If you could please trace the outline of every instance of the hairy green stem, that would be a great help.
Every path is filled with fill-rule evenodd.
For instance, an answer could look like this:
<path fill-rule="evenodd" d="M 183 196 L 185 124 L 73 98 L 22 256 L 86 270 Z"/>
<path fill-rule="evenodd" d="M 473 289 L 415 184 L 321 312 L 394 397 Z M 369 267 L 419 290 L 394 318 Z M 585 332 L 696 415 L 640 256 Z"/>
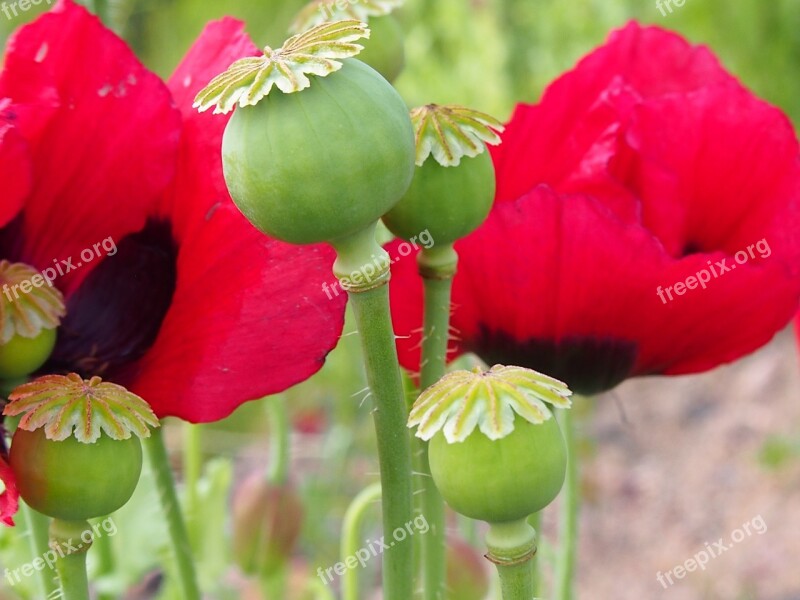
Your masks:
<path fill-rule="evenodd" d="M 186 523 L 190 541 L 197 547 L 200 541 L 199 506 L 198 487 L 202 472 L 203 457 L 202 452 L 202 433 L 200 425 L 193 424 L 188 422 L 183 424 L 183 468 L 185 495 L 185 503 Z"/>
<path fill-rule="evenodd" d="M 407 427 L 407 412 L 390 313 L 388 287 L 390 260 L 387 253 L 376 243 L 375 225 L 334 245 L 338 254 L 334 271 L 349 296 L 361 341 L 368 382 L 374 404 L 373 418 L 376 432 L 382 489 L 383 530 L 386 538 L 412 521 L 411 460 L 410 438 Z M 412 597 L 413 581 L 413 543 L 403 542 L 392 545 L 383 555 L 383 600 L 408 600 Z"/>
<path fill-rule="evenodd" d="M 381 500 L 381 483 L 375 483 L 362 490 L 353 500 L 346 511 L 342 527 L 342 532 L 340 546 L 340 560 L 345 563 L 347 558 L 356 554 L 363 544 L 360 534 L 367 511 L 375 502 Z M 357 569 L 348 569 L 342 576 L 341 585 L 342 600 L 359 600 L 359 578 Z"/>
<path fill-rule="evenodd" d="M 200 593 L 197 576 L 185 521 L 179 504 L 173 475 L 169 462 L 168 455 L 163 436 L 163 427 L 151 431 L 151 436 L 142 440 L 155 480 L 161 503 L 161 507 L 167 526 L 182 591 L 182 597 L 186 600 L 200 600 Z"/>
<path fill-rule="evenodd" d="M 50 547 L 56 554 L 56 568 L 61 588 L 60 600 L 89 600 L 89 587 L 86 566 L 86 558 L 91 542 L 87 543 L 83 542 L 81 537 L 84 532 L 91 531 L 91 525 L 86 521 L 65 521 L 54 519 L 50 526 Z"/>
<path fill-rule="evenodd" d="M 576 567 L 578 535 L 578 522 L 580 502 L 579 477 L 579 462 L 578 458 L 573 414 L 575 410 L 574 405 L 571 410 L 558 410 L 558 417 L 567 448 L 568 458 L 566 478 L 562 494 L 562 508 L 560 518 L 559 545 L 556 561 L 555 588 L 554 599 L 559 600 L 574 600 L 574 579 Z"/>
<path fill-rule="evenodd" d="M 437 382 L 445 373 L 449 330 L 452 283 L 458 259 L 452 245 L 422 250 L 418 258 L 419 270 L 424 282 L 424 316 L 420 386 L 422 391 Z M 431 528 L 421 541 L 421 560 L 423 572 L 423 596 L 425 600 L 443 600 L 445 592 L 446 564 L 446 538 L 445 505 L 430 473 L 427 442 L 414 438 L 415 454 L 419 457 L 416 467 L 420 476 L 422 493 L 416 495 L 417 512 L 424 514 Z"/>
<path fill-rule="evenodd" d="M 503 600 L 532 600 L 534 596 L 533 572 L 530 563 L 536 551 L 536 539 L 534 529 L 524 519 L 519 521 L 510 523 L 490 524 L 490 528 L 486 538 L 488 549 L 487 558 L 496 565 L 500 580 Z"/>
<path fill-rule="evenodd" d="M 290 463 L 290 453 L 291 427 L 286 402 L 284 396 L 275 396 L 267 399 L 267 410 L 269 419 L 270 435 L 270 454 L 271 458 L 267 474 L 268 481 L 274 484 L 282 484 L 287 481 Z"/>
<path fill-rule="evenodd" d="M 44 556 L 48 550 L 49 530 L 49 518 L 28 506 L 24 501 L 20 501 L 19 510 L 28 531 L 28 540 L 30 553 L 34 558 Z M 58 588 L 52 569 L 48 568 L 37 571 L 38 592 L 42 598 L 48 598 Z"/>

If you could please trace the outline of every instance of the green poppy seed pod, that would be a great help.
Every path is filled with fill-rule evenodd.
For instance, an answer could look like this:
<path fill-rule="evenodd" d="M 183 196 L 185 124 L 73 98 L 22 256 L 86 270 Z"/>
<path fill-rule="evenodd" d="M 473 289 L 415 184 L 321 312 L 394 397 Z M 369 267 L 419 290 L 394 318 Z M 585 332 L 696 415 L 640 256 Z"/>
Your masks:
<path fill-rule="evenodd" d="M 449 538 L 447 542 L 447 554 L 446 591 L 445 600 L 483 600 L 488 596 L 490 586 L 489 575 L 486 568 L 486 564 L 481 553 L 472 546 L 461 539 Z"/>
<path fill-rule="evenodd" d="M 364 49 L 359 55 L 359 59 L 376 70 L 389 82 L 394 82 L 404 69 L 405 65 L 405 54 L 404 33 L 398 20 L 392 14 L 370 18 L 368 23 L 372 33 L 370 39 L 364 43 Z"/>
<path fill-rule="evenodd" d="M 393 234 L 407 240 L 427 230 L 438 246 L 451 244 L 475 230 L 488 216 L 495 193 L 495 170 L 490 156 L 485 150 L 485 143 L 499 143 L 499 138 L 493 129 L 502 130 L 502 125 L 490 116 L 458 106 L 429 105 L 413 109 L 411 116 L 415 131 L 418 166 L 410 187 L 399 203 L 383 217 L 383 221 Z"/>
<path fill-rule="evenodd" d="M 541 510 L 554 500 L 563 485 L 566 469 L 566 447 L 555 419 L 551 418 L 537 425 L 520 420 L 508 436 L 492 441 L 480 432 L 474 432 L 462 442 L 449 444 L 443 434 L 438 434 L 431 440 L 429 455 L 432 476 L 443 497 L 456 512 L 471 518 L 493 523 L 516 521 Z"/>
<path fill-rule="evenodd" d="M 127 503 L 136 488 L 142 470 L 142 450 L 140 441 L 136 436 L 125 440 L 114 440 L 104 435 L 89 445 L 71 437 L 59 442 L 47 439 L 44 430 L 29 431 L 18 429 L 13 436 L 10 454 L 10 465 L 16 477 L 20 495 L 33 509 L 51 517 L 69 521 L 78 521 L 105 516 L 117 510 Z"/>
<path fill-rule="evenodd" d="M 546 403 L 560 407 L 569 407 L 569 391 L 563 383 L 529 369 L 496 365 L 486 372 L 457 371 L 447 375 L 420 395 L 410 414 L 409 426 L 418 426 L 417 437 L 430 440 L 429 457 L 432 477 L 446 502 L 457 512 L 468 517 L 494 524 L 520 521 L 545 507 L 556 497 L 564 482 L 567 457 L 566 446 L 556 421 Z"/>
<path fill-rule="evenodd" d="M 224 175 L 233 200 L 246 217 L 260 230 L 275 238 L 295 244 L 304 244 L 341 239 L 364 229 L 392 208 L 409 186 L 413 172 L 413 134 L 404 103 L 392 86 L 372 68 L 355 59 L 347 59 L 340 71 L 315 81 L 311 87 L 300 93 L 270 95 L 255 106 L 236 110 L 225 131 L 222 148 Z"/>
<path fill-rule="evenodd" d="M 50 286 L 38 271 L 28 265 L 1 260 L 0 265 L 0 379 L 12 380 L 24 377 L 38 370 L 49 358 L 55 346 L 57 336 L 56 332 L 62 318 L 66 313 L 62 295 L 57 288 Z"/>
<path fill-rule="evenodd" d="M 150 436 L 150 427 L 158 427 L 158 420 L 144 400 L 115 384 L 104 382 L 97 377 L 85 381 L 74 373 L 66 376 L 48 375 L 17 387 L 11 394 L 3 413 L 8 416 L 22 416 L 12 439 L 9 460 L 21 496 L 31 507 L 48 516 L 66 521 L 82 521 L 107 515 L 125 505 L 135 490 L 142 468 L 142 451 L 140 437 Z"/>
<path fill-rule="evenodd" d="M 290 558 L 299 537 L 302 525 L 303 509 L 301 500 L 293 486 L 287 483 L 281 484 L 269 483 L 262 473 L 256 473 L 245 481 L 235 494 L 233 502 L 233 538 L 234 558 L 242 570 L 249 575 L 269 575 L 278 571 Z"/>
<path fill-rule="evenodd" d="M 351 19 L 367 23 L 371 31 L 369 39 L 362 42 L 364 48 L 359 55 L 359 59 L 374 68 L 389 81 L 393 82 L 403 70 L 405 63 L 404 33 L 399 21 L 391 14 L 403 4 L 403 0 L 341 0 L 337 1 L 325 0 L 312 0 L 297 14 L 290 27 L 290 33 L 297 34 L 304 32 L 322 23 Z"/>
<path fill-rule="evenodd" d="M 359 60 L 348 58 L 363 49 L 351 41 L 369 35 L 365 25 L 357 21 L 342 21 L 322 24 L 290 39 L 277 52 L 267 47 L 262 57 L 239 60 L 198 94 L 195 104 L 201 111 L 216 105 L 216 112 L 226 112 L 240 105 L 227 125 L 222 142 L 223 172 L 232 198 L 244 215 L 260 230 L 277 239 L 296 244 L 339 241 L 370 227 L 400 199 L 410 184 L 414 168 L 414 137 L 411 122 L 401 97 L 379 73 Z M 277 86 L 281 93 L 270 93 Z"/>
<path fill-rule="evenodd" d="M 16 335 L 4 344 L 0 345 L 0 379 L 18 379 L 36 371 L 45 363 L 52 353 L 55 346 L 57 336 L 55 329 L 43 329 L 35 337 L 29 338 Z"/>

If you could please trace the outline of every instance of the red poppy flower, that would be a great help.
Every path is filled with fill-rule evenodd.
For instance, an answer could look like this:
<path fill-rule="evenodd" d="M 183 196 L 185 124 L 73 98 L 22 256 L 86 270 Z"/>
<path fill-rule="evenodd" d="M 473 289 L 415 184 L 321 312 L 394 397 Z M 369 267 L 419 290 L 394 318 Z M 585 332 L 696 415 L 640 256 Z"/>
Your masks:
<path fill-rule="evenodd" d="M 489 218 L 479 230 L 456 245 L 460 260 L 453 293 L 453 326 L 458 333 L 451 354 L 473 351 L 491 363 L 517 364 L 535 368 L 567 381 L 579 393 L 606 391 L 631 375 L 696 373 L 737 358 L 763 345 L 793 317 L 800 297 L 800 161 L 793 127 L 781 112 L 756 98 L 728 74 L 706 48 L 692 46 L 671 32 L 629 24 L 547 89 L 539 104 L 518 106 L 503 136 L 503 143 L 492 151 L 498 179 L 496 200 Z M 422 287 L 413 258 L 393 264 L 392 300 L 402 362 L 413 371 L 419 366 L 419 332 L 422 319 Z"/>
<path fill-rule="evenodd" d="M 197 423 L 221 419 L 245 401 L 283 390 L 316 372 L 338 340 L 343 324 L 344 296 L 330 300 L 322 291 L 322 282 L 330 282 L 333 251 L 323 247 L 297 247 L 271 240 L 256 231 L 234 207 L 223 183 L 219 149 L 226 119 L 199 114 L 190 107 L 195 93 L 236 58 L 257 52 L 239 22 L 228 19 L 208 25 L 167 85 L 145 69 L 125 44 L 84 9 L 67 0 L 21 30 L 10 40 L 0 83 L 0 171 L 12 184 L 0 207 L 0 258 L 56 271 L 54 284 L 66 294 L 67 314 L 60 327 L 56 349 L 42 371 L 98 375 L 123 385 L 147 399 L 160 417 L 172 415 Z"/>

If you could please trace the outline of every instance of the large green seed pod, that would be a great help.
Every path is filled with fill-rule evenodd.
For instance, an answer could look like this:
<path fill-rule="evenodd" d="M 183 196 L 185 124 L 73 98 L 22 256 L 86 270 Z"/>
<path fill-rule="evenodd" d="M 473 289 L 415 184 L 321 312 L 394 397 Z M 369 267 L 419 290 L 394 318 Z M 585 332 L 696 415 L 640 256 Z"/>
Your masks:
<path fill-rule="evenodd" d="M 105 516 L 122 507 L 130 498 L 138 482 L 142 467 L 141 441 L 136 436 L 125 440 L 115 440 L 103 435 L 93 444 L 83 443 L 72 437 L 62 441 L 54 441 L 46 438 L 44 430 L 28 431 L 19 429 L 14 433 L 10 454 L 10 465 L 15 475 L 20 494 L 32 508 L 51 517 L 71 521 L 76 521 Z"/>
<path fill-rule="evenodd" d="M 447 375 L 420 395 L 410 414 L 409 426 L 418 425 L 417 437 L 430 440 L 429 455 L 431 474 L 445 501 L 459 514 L 493 524 L 516 522 L 545 507 L 556 497 L 564 482 L 567 458 L 566 447 L 556 420 L 546 403 L 564 408 L 569 407 L 569 391 L 563 383 L 534 371 L 519 367 L 495 365 L 490 371 L 457 371 Z"/>
<path fill-rule="evenodd" d="M 485 150 L 485 143 L 499 143 L 499 138 L 493 129 L 502 130 L 502 125 L 487 114 L 456 106 L 429 105 L 413 109 L 411 116 L 415 131 L 418 165 L 411 186 L 398 204 L 382 218 L 392 233 L 407 240 L 427 230 L 438 246 L 451 244 L 475 230 L 488 216 L 495 193 L 495 174 L 491 157 Z"/>
<path fill-rule="evenodd" d="M 414 134 L 409 116 L 400 95 L 377 71 L 352 57 L 363 48 L 351 41 L 369 35 L 365 25 L 357 21 L 340 21 L 323 24 L 289 39 L 280 50 L 265 48 L 263 57 L 240 59 L 199 93 L 194 105 L 202 111 L 216 105 L 216 112 L 227 112 L 239 104 L 225 131 L 222 146 L 224 175 L 235 204 L 256 227 L 275 238 L 298 244 L 340 241 L 371 226 L 396 203 L 409 187 L 414 169 Z M 282 93 L 269 93 L 276 86 Z"/>
<path fill-rule="evenodd" d="M 390 210 L 408 188 L 413 174 L 414 141 L 412 127 L 403 101 L 391 85 L 372 68 L 355 59 L 347 59 L 341 70 L 327 77 L 317 79 L 311 87 L 301 93 L 269 95 L 257 105 L 236 110 L 225 131 L 222 149 L 224 173 L 227 185 L 236 205 L 257 228 L 275 238 L 298 244 L 337 240 L 362 230 Z"/>
<path fill-rule="evenodd" d="M 551 418 L 540 424 L 533 424 L 518 418 L 512 433 L 494 442 L 478 431 L 474 432 L 461 443 L 448 443 L 443 434 L 438 434 L 431 440 L 429 455 L 432 476 L 445 501 L 457 512 L 471 518 L 493 523 L 516 521 L 541 510 L 556 498 L 564 482 L 567 456 L 565 444 L 555 419 Z"/>
<path fill-rule="evenodd" d="M 142 467 L 142 451 L 140 437 L 150 436 L 149 428 L 158 426 L 158 420 L 145 401 L 118 385 L 102 381 L 98 376 L 86 381 L 74 373 L 66 376 L 48 375 L 17 387 L 9 396 L 10 401 L 3 412 L 7 416 L 22 416 L 12 440 L 9 459 L 21 496 L 32 507 L 43 514 L 66 521 L 82 521 L 107 515 L 122 507 L 131 497 L 139 479 Z"/>

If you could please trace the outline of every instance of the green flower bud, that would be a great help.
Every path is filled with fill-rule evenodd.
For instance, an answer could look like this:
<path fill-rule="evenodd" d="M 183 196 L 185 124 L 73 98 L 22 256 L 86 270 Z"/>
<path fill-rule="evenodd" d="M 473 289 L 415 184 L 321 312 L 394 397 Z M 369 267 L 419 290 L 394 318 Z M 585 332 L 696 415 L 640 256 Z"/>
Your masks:
<path fill-rule="evenodd" d="M 370 18 L 368 23 L 371 30 L 371 37 L 364 45 L 364 49 L 359 55 L 359 59 L 376 70 L 389 82 L 395 81 L 405 67 L 405 57 L 404 34 L 401 26 L 397 19 L 391 15 Z"/>
<path fill-rule="evenodd" d="M 472 546 L 461 539 L 449 538 L 447 542 L 447 557 L 446 592 L 445 600 L 483 600 L 488 596 L 490 585 L 489 577 L 482 554 Z"/>
<path fill-rule="evenodd" d="M 245 481 L 235 494 L 233 502 L 233 536 L 234 558 L 242 570 L 249 575 L 270 575 L 279 570 L 290 558 L 299 537 L 302 525 L 303 511 L 302 502 L 294 487 L 287 483 L 283 484 L 270 483 L 262 473 L 256 473 Z"/>
<path fill-rule="evenodd" d="M 432 476 L 444 499 L 457 512 L 468 517 L 492 523 L 514 522 L 542 509 L 556 497 L 564 481 L 567 457 L 566 447 L 555 419 L 545 403 L 567 408 L 569 391 L 563 383 L 528 369 L 496 365 L 488 372 L 457 371 L 447 375 L 420 395 L 411 412 L 409 426 L 419 425 L 417 436 L 430 441 L 429 457 Z"/>

